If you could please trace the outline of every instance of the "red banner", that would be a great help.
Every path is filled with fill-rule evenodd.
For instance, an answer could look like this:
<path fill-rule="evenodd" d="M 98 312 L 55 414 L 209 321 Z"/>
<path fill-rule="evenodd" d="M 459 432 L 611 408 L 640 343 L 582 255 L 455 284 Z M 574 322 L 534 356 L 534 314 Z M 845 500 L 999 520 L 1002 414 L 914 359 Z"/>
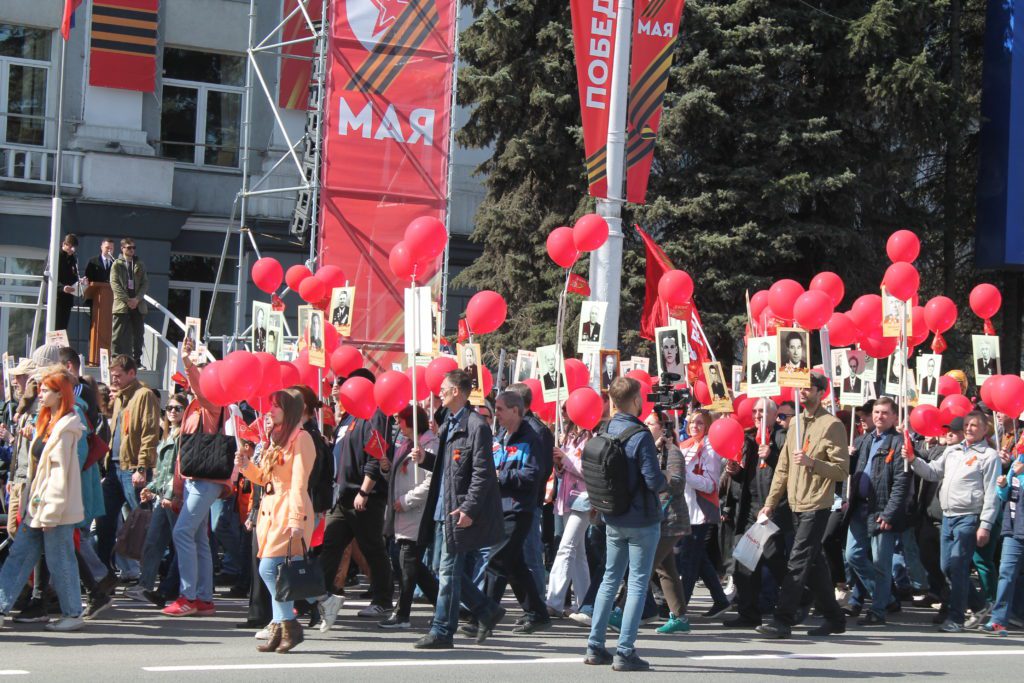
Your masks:
<path fill-rule="evenodd" d="M 93 4 L 91 21 L 89 83 L 95 86 L 123 89 L 144 92 L 155 92 L 158 15 L 159 0 L 96 0 Z"/>
<path fill-rule="evenodd" d="M 589 191 L 592 196 L 607 197 L 607 183 L 606 176 L 608 123 L 614 52 L 614 37 L 617 23 L 614 0 L 571 0 L 571 9 L 580 103 L 581 107 Z"/>
<path fill-rule="evenodd" d="M 644 203 L 663 106 L 663 102 L 685 0 L 638 0 L 635 9 L 635 23 L 631 56 L 631 78 L 627 114 L 627 136 L 625 157 L 626 173 L 626 200 L 635 203 Z"/>
<path fill-rule="evenodd" d="M 330 4 L 331 37 L 329 57 L 319 247 L 320 265 L 333 264 L 342 268 L 356 289 L 351 342 L 368 346 L 369 357 L 379 366 L 390 369 L 388 354 L 402 351 L 404 282 L 395 280 L 387 263 L 390 250 L 403 236 L 405 227 L 417 216 L 430 215 L 443 219 L 447 193 L 448 150 L 457 5 L 453 0 L 341 0 Z"/>
<path fill-rule="evenodd" d="M 313 42 L 308 40 L 283 46 L 280 51 L 285 57 L 280 61 L 279 106 L 286 109 L 304 110 L 308 108 L 309 87 L 312 73 Z M 281 43 L 313 37 L 305 16 L 300 9 L 292 15 L 298 6 L 300 0 L 284 0 L 283 13 L 282 18 L 291 16 L 281 29 Z M 306 8 L 310 20 L 317 22 L 322 18 L 322 0 L 310 0 Z"/>

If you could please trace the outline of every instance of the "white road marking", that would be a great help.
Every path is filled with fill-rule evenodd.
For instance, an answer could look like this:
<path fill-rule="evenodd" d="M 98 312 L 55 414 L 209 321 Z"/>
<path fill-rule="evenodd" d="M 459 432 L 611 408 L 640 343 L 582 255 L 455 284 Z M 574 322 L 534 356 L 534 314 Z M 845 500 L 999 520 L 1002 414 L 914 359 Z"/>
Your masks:
<path fill-rule="evenodd" d="M 13 675 L 26 675 L 31 672 L 24 670 L 0 670 L 0 676 Z"/>
<path fill-rule="evenodd" d="M 412 666 L 477 666 L 533 664 L 582 664 L 582 656 L 570 657 L 526 659 L 458 659 L 432 660 L 406 659 L 386 661 L 352 661 L 206 665 L 158 666 L 142 668 L 148 672 L 226 671 L 353 668 L 388 668 Z M 750 655 L 740 654 L 679 657 L 678 660 L 703 661 L 788 660 L 796 659 L 811 660 L 839 660 L 844 659 L 957 657 L 970 656 L 1024 656 L 1024 648 L 1006 647 L 1001 649 L 984 650 L 970 649 L 947 651 L 844 652 L 828 653 L 789 653 Z"/>

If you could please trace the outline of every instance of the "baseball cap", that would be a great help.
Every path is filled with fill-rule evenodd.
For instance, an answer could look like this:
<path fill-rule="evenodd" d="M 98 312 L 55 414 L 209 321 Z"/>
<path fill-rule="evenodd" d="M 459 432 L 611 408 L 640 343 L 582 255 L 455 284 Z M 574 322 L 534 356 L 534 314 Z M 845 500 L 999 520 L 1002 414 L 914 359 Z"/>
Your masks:
<path fill-rule="evenodd" d="M 29 358 L 22 358 L 18 364 L 11 371 L 11 376 L 21 376 L 33 374 L 37 368 L 35 362 Z"/>
<path fill-rule="evenodd" d="M 951 420 L 945 426 L 951 431 L 963 431 L 964 425 L 964 421 L 963 417 L 956 417 Z"/>
<path fill-rule="evenodd" d="M 813 387 L 823 392 L 828 390 L 828 380 L 822 373 L 816 372 L 810 372 L 810 382 Z"/>

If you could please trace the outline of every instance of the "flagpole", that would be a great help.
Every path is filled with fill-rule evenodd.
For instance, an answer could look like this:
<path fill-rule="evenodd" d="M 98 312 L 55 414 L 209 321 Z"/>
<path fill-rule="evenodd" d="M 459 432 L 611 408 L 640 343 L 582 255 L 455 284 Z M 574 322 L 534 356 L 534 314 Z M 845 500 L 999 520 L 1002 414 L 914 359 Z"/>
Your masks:
<path fill-rule="evenodd" d="M 61 45 L 61 62 L 59 72 L 57 123 L 53 194 L 51 202 L 51 217 L 48 261 L 49 265 L 47 286 L 46 331 L 51 332 L 55 330 L 58 292 L 58 263 L 60 251 L 62 204 L 61 194 L 63 109 L 64 105 L 64 86 L 66 62 L 67 39 L 62 36 Z"/>

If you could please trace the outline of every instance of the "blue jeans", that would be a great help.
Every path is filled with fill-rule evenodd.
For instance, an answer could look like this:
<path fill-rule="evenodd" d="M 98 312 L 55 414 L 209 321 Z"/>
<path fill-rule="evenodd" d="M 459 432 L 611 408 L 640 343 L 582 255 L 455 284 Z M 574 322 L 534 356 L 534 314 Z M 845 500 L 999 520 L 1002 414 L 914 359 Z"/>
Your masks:
<path fill-rule="evenodd" d="M 223 552 L 223 558 L 221 568 L 222 573 L 242 577 L 245 573 L 243 568 L 248 562 L 242 561 L 240 519 L 234 508 L 236 499 L 233 494 L 230 498 L 217 500 L 211 508 L 211 527 L 213 531 L 214 540 Z"/>
<path fill-rule="evenodd" d="M 259 574 L 270 594 L 272 606 L 272 621 L 279 624 L 285 621 L 296 619 L 293 601 L 279 602 L 274 599 L 276 592 L 276 579 L 277 567 L 285 563 L 286 557 L 264 557 L 259 560 Z M 302 556 L 294 556 L 292 560 L 300 560 Z"/>
<path fill-rule="evenodd" d="M 976 533 L 979 526 L 979 515 L 963 515 L 951 517 L 944 515 L 941 532 L 941 566 L 950 587 L 948 618 L 955 623 L 964 624 L 965 611 L 969 604 L 973 607 L 980 608 L 984 606 L 984 601 L 970 579 L 970 566 L 976 547 Z"/>
<path fill-rule="evenodd" d="M 186 479 L 184 487 L 184 502 L 173 531 L 173 540 L 177 556 L 180 576 L 180 588 L 181 596 L 189 600 L 211 601 L 213 596 L 213 563 L 209 542 L 208 529 L 210 508 L 223 492 L 223 485 L 211 481 Z"/>
<path fill-rule="evenodd" d="M 430 631 L 436 637 L 449 641 L 453 640 L 458 624 L 460 601 L 467 607 L 480 622 L 489 622 L 497 612 L 499 606 L 492 602 L 472 581 L 467 572 L 466 553 L 452 553 L 449 549 L 447 539 L 443 539 L 440 545 L 440 558 L 438 578 L 439 584 L 437 601 Z"/>
<path fill-rule="evenodd" d="M 896 584 L 900 589 L 911 589 L 916 592 L 924 592 L 928 590 L 928 576 L 921 559 L 916 537 L 916 529 L 909 528 L 900 534 L 893 562 L 893 577 Z"/>
<path fill-rule="evenodd" d="M 628 566 L 627 596 L 623 612 L 617 647 L 618 654 L 629 656 L 633 652 L 639 624 L 642 614 L 648 584 L 652 573 L 654 556 L 661 535 L 661 524 L 659 522 L 646 527 L 618 527 L 606 524 L 607 546 L 607 558 L 604 576 L 597 592 L 592 620 L 592 626 L 588 639 L 588 646 L 596 649 L 605 647 L 607 625 L 618 589 Z"/>
<path fill-rule="evenodd" d="M 892 570 L 893 558 L 898 532 L 886 531 L 869 536 L 867 521 L 868 510 L 866 505 L 858 504 L 851 514 L 846 550 L 846 557 L 848 564 L 872 598 L 871 612 L 884 619 L 892 594 Z"/>
<path fill-rule="evenodd" d="M 1021 572 L 1021 560 L 1024 556 L 1024 541 L 1006 535 L 1002 540 L 1002 547 L 999 565 L 999 576 L 996 601 L 991 616 L 991 623 L 997 623 L 1004 627 L 1008 625 L 1011 607 L 1014 601 L 1015 587 Z M 994 542 L 993 538 L 990 542 Z"/>
<path fill-rule="evenodd" d="M 7 614 L 20 594 L 41 556 L 45 555 L 46 564 L 50 574 L 52 584 L 57 594 L 63 617 L 78 617 L 82 614 L 79 568 L 75 554 L 74 535 L 75 525 L 60 525 L 46 532 L 28 526 L 27 521 L 23 521 L 16 535 L 8 557 L 0 570 L 0 614 Z"/>
<path fill-rule="evenodd" d="M 97 533 L 97 551 L 102 561 L 112 569 L 117 568 L 121 570 L 123 576 L 137 576 L 139 572 L 139 563 L 135 560 L 129 559 L 113 553 L 116 537 L 116 533 L 122 522 L 122 511 L 126 505 L 129 511 L 139 506 L 139 491 L 131 481 L 132 472 L 124 470 L 115 462 L 111 466 L 101 483 L 105 509 L 105 515 L 96 519 Z"/>
<path fill-rule="evenodd" d="M 143 589 L 153 589 L 160 564 L 171 542 L 173 532 L 178 515 L 171 509 L 161 507 L 158 502 L 154 507 L 149 526 L 147 530 L 142 556 L 139 584 Z"/>
<path fill-rule="evenodd" d="M 691 527 L 691 534 L 682 538 L 680 542 L 677 560 L 680 570 L 686 602 L 690 601 L 697 579 L 702 579 L 716 606 L 728 605 L 730 601 L 725 594 L 715 568 L 707 554 L 707 539 L 714 534 L 716 525 L 710 524 L 699 524 Z"/>
<path fill-rule="evenodd" d="M 525 560 L 540 595 L 544 597 L 546 593 L 547 575 L 544 562 L 544 550 L 542 540 L 543 508 L 537 507 L 534 512 L 534 518 L 531 523 L 531 527 L 524 544 L 524 552 Z"/>

